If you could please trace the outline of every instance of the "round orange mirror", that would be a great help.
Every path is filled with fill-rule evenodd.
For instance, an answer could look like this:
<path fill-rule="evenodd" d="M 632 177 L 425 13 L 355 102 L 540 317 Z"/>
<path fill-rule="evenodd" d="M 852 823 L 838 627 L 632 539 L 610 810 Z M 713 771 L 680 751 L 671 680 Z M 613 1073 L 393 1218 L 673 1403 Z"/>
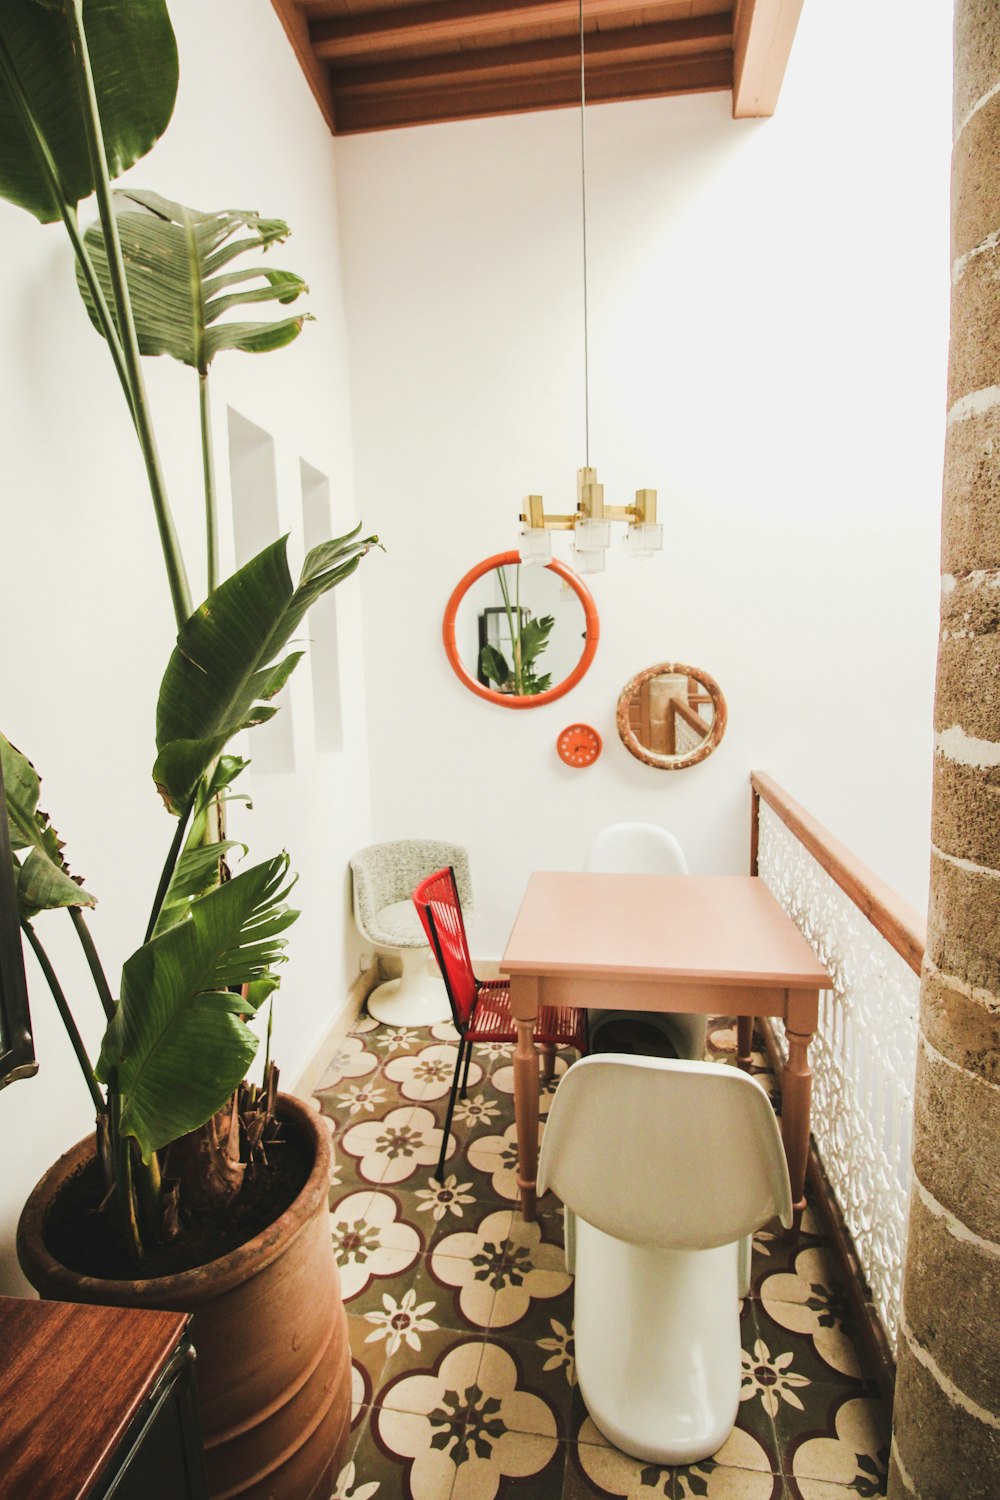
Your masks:
<path fill-rule="evenodd" d="M 578 576 L 557 560 L 543 567 L 522 565 L 516 550 L 489 557 L 465 573 L 449 598 L 443 622 L 443 639 L 449 662 L 462 683 L 480 697 L 508 708 L 532 708 L 560 698 L 579 682 L 593 661 L 599 637 L 598 615 L 593 598 Z"/>

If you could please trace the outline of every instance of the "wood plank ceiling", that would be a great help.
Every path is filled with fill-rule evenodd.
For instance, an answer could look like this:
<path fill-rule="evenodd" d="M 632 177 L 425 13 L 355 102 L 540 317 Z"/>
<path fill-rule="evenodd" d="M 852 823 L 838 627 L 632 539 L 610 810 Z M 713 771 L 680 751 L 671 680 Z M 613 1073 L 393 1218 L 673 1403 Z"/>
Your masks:
<path fill-rule="evenodd" d="M 580 102 L 579 0 L 272 0 L 332 133 L 342 134 L 576 105 Z M 767 116 L 774 111 L 803 0 L 656 0 L 642 5 L 625 0 L 583 0 L 587 102 L 598 103 L 697 92 L 732 90 L 734 117 Z"/>

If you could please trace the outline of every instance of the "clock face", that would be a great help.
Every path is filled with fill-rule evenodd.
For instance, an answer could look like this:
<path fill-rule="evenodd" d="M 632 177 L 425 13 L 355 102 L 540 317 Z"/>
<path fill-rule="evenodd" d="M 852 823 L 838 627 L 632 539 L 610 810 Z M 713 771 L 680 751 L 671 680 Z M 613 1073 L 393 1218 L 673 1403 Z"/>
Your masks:
<path fill-rule="evenodd" d="M 560 758 L 568 765 L 577 769 L 591 765 L 596 761 L 602 750 L 602 739 L 596 730 L 585 724 L 573 724 L 565 728 L 559 735 L 557 741 L 557 750 Z"/>

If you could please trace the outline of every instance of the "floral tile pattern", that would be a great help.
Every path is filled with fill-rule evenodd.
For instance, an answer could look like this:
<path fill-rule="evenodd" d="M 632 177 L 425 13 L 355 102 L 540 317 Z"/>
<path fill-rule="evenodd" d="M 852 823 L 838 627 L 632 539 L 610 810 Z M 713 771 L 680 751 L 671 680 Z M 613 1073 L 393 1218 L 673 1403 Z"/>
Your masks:
<path fill-rule="evenodd" d="M 363 1016 L 327 1063 L 315 1096 L 331 1124 L 336 1158 L 330 1193 L 330 1227 L 348 1315 L 354 1375 L 351 1441 L 330 1500 L 699 1500 L 839 1500 L 886 1495 L 888 1421 L 857 1349 L 828 1245 L 808 1209 L 798 1242 L 789 1244 L 776 1220 L 754 1235 L 750 1294 L 741 1309 L 742 1369 L 737 1426 L 718 1452 L 696 1464 L 673 1467 L 644 1463 L 611 1445 L 591 1419 L 577 1383 L 573 1337 L 573 1280 L 564 1267 L 562 1206 L 551 1193 L 540 1201 L 537 1221 L 525 1224 L 517 1205 L 512 1049 L 508 1044 L 474 1046 L 465 1101 L 458 1098 L 449 1133 L 443 1184 L 435 1175 L 458 1038 L 450 1022 L 427 1028 L 389 1028 Z M 737 1032 L 731 1017 L 710 1020 L 707 1057 L 734 1062 Z M 558 1053 L 555 1078 L 541 1089 L 541 1130 L 557 1084 L 575 1053 Z M 780 1110 L 780 1093 L 758 1048 L 752 1066 Z"/>

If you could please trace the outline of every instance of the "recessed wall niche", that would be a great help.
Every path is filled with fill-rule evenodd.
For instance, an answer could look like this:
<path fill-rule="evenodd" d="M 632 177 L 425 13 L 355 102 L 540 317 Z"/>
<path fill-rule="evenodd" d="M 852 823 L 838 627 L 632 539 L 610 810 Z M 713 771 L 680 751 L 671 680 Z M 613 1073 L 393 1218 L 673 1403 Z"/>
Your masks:
<path fill-rule="evenodd" d="M 240 568 L 281 535 L 274 441 L 270 434 L 229 407 L 228 412 L 229 465 L 236 563 Z M 273 773 L 295 772 L 294 729 L 291 697 L 287 686 L 279 696 L 279 711 L 273 718 L 252 731 L 249 752 L 253 771 Z"/>
<path fill-rule="evenodd" d="M 308 655 L 313 691 L 315 745 L 319 752 L 336 752 L 343 748 L 343 727 L 339 669 L 337 608 L 336 591 L 332 590 L 313 603 L 307 618 L 307 630 L 310 642 Z M 304 542 L 307 551 L 331 538 L 330 495 L 329 478 L 301 459 L 300 464 Z"/>

